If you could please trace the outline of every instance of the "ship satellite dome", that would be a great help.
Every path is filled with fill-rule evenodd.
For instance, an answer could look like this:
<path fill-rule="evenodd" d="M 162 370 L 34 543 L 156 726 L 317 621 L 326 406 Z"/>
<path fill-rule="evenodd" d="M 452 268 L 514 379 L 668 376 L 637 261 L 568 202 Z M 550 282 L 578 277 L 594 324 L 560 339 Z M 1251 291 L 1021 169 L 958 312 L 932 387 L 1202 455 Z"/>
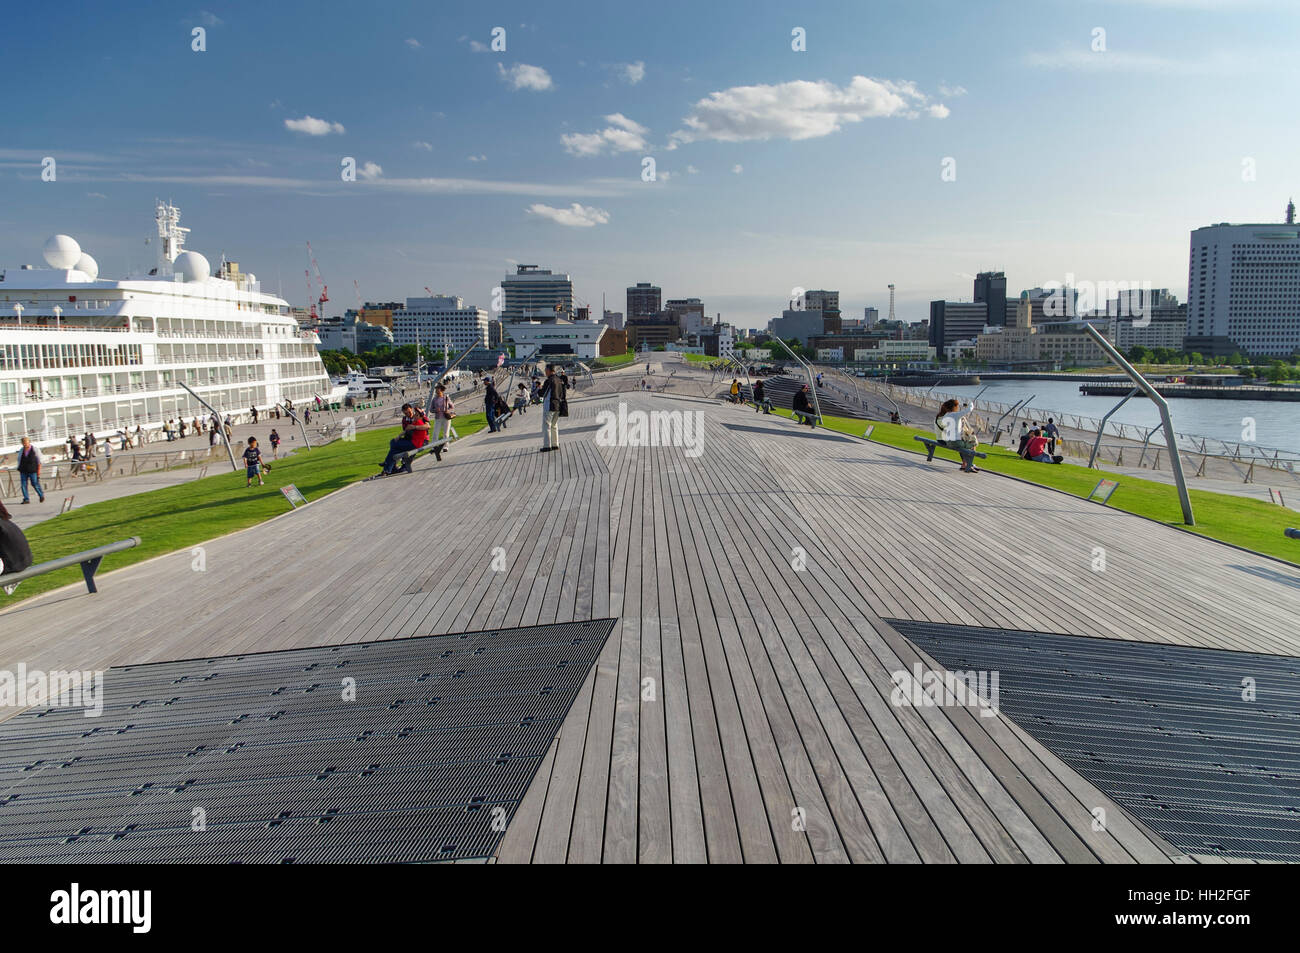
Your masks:
<path fill-rule="evenodd" d="M 45 260 L 51 268 L 58 270 L 66 270 L 74 268 L 82 253 L 79 245 L 72 237 L 58 233 L 46 241 L 43 251 Z"/>
<path fill-rule="evenodd" d="M 207 280 L 210 275 L 210 266 L 208 260 L 202 255 L 193 251 L 186 251 L 179 254 L 173 262 L 173 267 L 176 272 L 182 275 L 184 282 L 202 282 Z"/>
<path fill-rule="evenodd" d="M 98 265 L 94 258 L 88 254 L 83 253 L 80 257 L 75 266 L 76 270 L 81 272 L 92 280 L 97 279 L 99 270 Z"/>

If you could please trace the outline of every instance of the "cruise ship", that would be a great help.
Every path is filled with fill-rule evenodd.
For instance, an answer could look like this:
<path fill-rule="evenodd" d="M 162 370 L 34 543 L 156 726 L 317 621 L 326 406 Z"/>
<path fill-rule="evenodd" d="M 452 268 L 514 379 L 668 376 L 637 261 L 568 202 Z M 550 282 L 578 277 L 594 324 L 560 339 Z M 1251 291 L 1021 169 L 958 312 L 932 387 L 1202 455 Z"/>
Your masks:
<path fill-rule="evenodd" d="M 183 249 L 189 229 L 180 226 L 180 210 L 166 201 L 156 204 L 157 264 L 146 274 L 114 279 L 100 277 L 97 262 L 69 235 L 54 235 L 44 246 L 45 269 L 26 265 L 0 273 L 0 456 L 14 452 L 25 435 L 39 447 L 57 447 L 73 436 L 158 431 L 169 418 L 189 420 L 207 413 L 183 383 L 223 414 L 267 409 L 286 401 L 340 400 L 347 389 L 330 381 L 318 354 L 316 332 L 300 329 L 286 300 L 262 292 L 254 274 L 241 272 L 237 262 L 222 259 L 215 275 L 204 255 Z"/>

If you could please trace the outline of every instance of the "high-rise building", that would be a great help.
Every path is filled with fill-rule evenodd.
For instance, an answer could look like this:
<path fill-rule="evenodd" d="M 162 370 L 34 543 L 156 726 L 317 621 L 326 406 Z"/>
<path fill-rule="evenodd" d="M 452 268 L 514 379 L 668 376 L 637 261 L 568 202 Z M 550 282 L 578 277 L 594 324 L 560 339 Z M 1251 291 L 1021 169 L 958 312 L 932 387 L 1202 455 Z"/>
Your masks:
<path fill-rule="evenodd" d="M 653 318 L 661 311 L 662 292 L 660 287 L 654 286 L 647 282 L 640 282 L 626 289 L 626 319 L 631 322 L 638 318 Z"/>
<path fill-rule="evenodd" d="M 864 308 L 864 316 L 863 323 L 865 328 L 869 329 L 874 328 L 876 324 L 880 322 L 879 310 L 874 307 L 868 306 Z"/>
<path fill-rule="evenodd" d="M 818 290 L 809 290 L 804 293 L 804 309 L 808 311 L 819 311 L 822 315 L 824 333 L 836 333 L 842 330 L 838 291 Z"/>
<path fill-rule="evenodd" d="M 603 318 L 605 324 L 611 329 L 618 330 L 622 330 L 625 326 L 624 314 L 620 312 L 616 312 L 605 310 Z"/>
<path fill-rule="evenodd" d="M 947 346 L 959 340 L 974 339 L 981 332 L 987 321 L 987 304 L 983 302 L 958 302 L 931 300 L 928 341 L 938 353 L 943 353 Z M 1003 312 L 1005 322 L 1005 304 Z"/>
<path fill-rule="evenodd" d="M 1006 279 L 1004 272 L 979 272 L 974 279 L 974 301 L 986 303 L 987 309 L 987 325 L 1001 325 L 1006 323 L 1007 314 Z"/>
<path fill-rule="evenodd" d="M 431 297 L 406 298 L 405 308 L 393 311 L 393 342 L 398 345 L 418 343 L 431 350 L 441 349 L 444 345 L 455 351 L 462 350 L 477 341 L 482 347 L 490 344 L 489 330 L 490 314 L 481 308 L 465 305 L 463 299 L 457 296 L 435 296 Z"/>
<path fill-rule="evenodd" d="M 710 324 L 705 318 L 703 305 L 700 298 L 684 298 L 682 299 L 670 299 L 665 303 L 664 312 L 669 315 L 668 320 L 677 322 L 684 336 L 699 332 Z"/>
<path fill-rule="evenodd" d="M 1189 269 L 1186 350 L 1221 356 L 1239 352 L 1252 355 L 1288 356 L 1300 349 L 1300 228 L 1293 224 L 1234 225 L 1223 223 L 1192 230 Z"/>
<path fill-rule="evenodd" d="M 529 320 L 546 321 L 569 316 L 573 309 L 573 284 L 569 275 L 544 270 L 535 265 L 518 265 L 515 275 L 508 275 L 503 279 L 504 305 L 501 318 L 504 323 Z"/>

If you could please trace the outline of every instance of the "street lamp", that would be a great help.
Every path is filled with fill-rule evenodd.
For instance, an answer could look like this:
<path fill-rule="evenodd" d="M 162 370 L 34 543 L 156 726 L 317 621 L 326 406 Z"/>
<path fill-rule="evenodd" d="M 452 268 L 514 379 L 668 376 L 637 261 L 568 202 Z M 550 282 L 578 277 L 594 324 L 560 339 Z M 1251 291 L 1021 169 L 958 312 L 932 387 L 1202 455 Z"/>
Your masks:
<path fill-rule="evenodd" d="M 59 329 L 60 325 L 60 320 L 62 309 L 60 306 L 56 305 L 52 308 L 56 321 L 56 329 Z"/>

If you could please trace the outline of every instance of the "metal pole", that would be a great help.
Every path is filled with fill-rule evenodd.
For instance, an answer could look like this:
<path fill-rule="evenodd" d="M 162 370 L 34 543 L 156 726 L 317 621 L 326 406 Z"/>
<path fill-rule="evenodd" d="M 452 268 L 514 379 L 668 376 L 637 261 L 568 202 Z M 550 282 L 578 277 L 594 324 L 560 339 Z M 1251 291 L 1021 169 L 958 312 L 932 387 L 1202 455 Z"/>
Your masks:
<path fill-rule="evenodd" d="M 424 411 L 426 418 L 431 412 L 436 388 L 439 383 L 474 350 L 482 343 L 476 339 L 453 363 L 445 364 L 443 372 L 436 377 L 431 383 Z M 444 347 L 445 358 L 449 355 Z"/>
<path fill-rule="evenodd" d="M 286 404 L 280 405 L 287 415 L 298 425 L 303 436 L 306 447 L 310 450 L 312 446 L 303 423 L 298 417 L 295 411 Z"/>
<path fill-rule="evenodd" d="M 1090 456 L 1088 467 L 1093 469 L 1100 446 L 1106 421 L 1125 403 L 1138 392 L 1138 388 L 1135 387 L 1122 399 L 1101 419 L 1093 449 Z"/>
<path fill-rule="evenodd" d="M 1089 323 L 1083 322 L 1084 330 L 1099 346 L 1159 408 L 1166 437 L 1166 445 L 1170 452 L 1171 466 L 1178 491 L 1185 525 L 1195 526 L 1192 506 L 1186 483 L 1167 401 L 1150 382 L 1145 379 L 1119 352 L 1114 346 Z"/>
<path fill-rule="evenodd" d="M 813 396 L 814 409 L 819 422 L 822 420 L 814 375 L 811 365 L 795 354 L 783 340 L 775 336 L 771 339 L 774 340 L 799 364 L 804 367 L 808 376 L 810 390 Z"/>
<path fill-rule="evenodd" d="M 219 412 L 216 410 L 187 385 L 182 382 L 177 382 L 180 386 L 188 392 L 204 407 L 209 411 L 220 427 L 223 419 Z M 220 433 L 224 445 L 226 449 L 232 466 L 232 470 L 238 471 L 239 467 L 235 460 L 229 441 L 226 437 L 223 429 Z"/>

